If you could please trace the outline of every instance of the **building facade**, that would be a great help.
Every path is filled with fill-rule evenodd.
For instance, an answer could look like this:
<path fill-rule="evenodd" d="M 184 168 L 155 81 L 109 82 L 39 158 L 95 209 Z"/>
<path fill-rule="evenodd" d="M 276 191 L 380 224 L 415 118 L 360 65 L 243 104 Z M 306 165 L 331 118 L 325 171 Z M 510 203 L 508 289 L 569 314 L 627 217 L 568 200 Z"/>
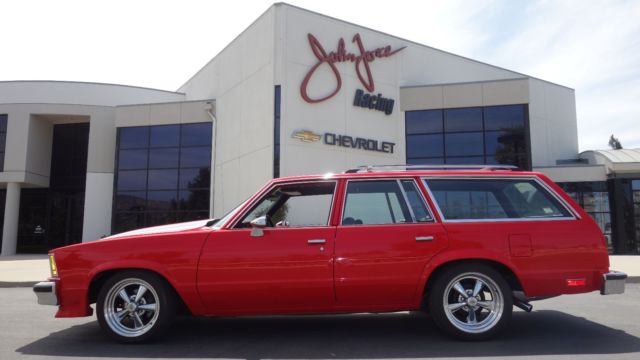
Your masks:
<path fill-rule="evenodd" d="M 546 173 L 563 186 L 596 219 L 608 237 L 612 252 L 637 253 L 639 249 L 640 201 L 633 197 L 640 192 L 640 167 L 625 161 L 630 170 L 621 179 L 621 165 L 614 166 L 590 152 L 579 154 L 574 90 L 566 87 L 436 49 L 285 4 L 275 4 L 175 92 L 106 84 L 35 81 L 0 82 L 0 195 L 3 256 L 18 252 L 45 252 L 48 248 L 84 241 L 135 228 L 219 216 L 239 204 L 270 178 L 289 175 L 334 172 L 365 164 L 507 164 Z"/>

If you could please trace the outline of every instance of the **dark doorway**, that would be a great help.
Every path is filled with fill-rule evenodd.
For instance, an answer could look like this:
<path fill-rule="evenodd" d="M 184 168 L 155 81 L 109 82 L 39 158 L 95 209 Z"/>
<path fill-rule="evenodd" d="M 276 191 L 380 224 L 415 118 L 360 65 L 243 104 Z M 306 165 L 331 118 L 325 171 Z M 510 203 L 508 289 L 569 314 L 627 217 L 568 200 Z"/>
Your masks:
<path fill-rule="evenodd" d="M 88 123 L 80 124 L 64 124 L 54 125 L 51 166 L 50 187 L 46 189 L 22 189 L 21 197 L 17 251 L 21 253 L 43 253 L 52 248 L 82 242 L 82 232 L 85 191 L 89 127 Z"/>

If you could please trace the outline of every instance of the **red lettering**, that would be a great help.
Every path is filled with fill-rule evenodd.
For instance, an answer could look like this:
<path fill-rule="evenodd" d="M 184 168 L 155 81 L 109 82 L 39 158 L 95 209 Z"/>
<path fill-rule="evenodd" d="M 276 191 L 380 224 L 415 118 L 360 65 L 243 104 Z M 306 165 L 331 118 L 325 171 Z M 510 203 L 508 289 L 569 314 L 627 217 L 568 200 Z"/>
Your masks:
<path fill-rule="evenodd" d="M 364 87 L 370 92 L 375 92 L 375 86 L 369 63 L 373 61 L 377 58 L 382 58 L 389 57 L 404 49 L 404 46 L 393 51 L 390 45 L 369 51 L 365 50 L 363 43 L 359 34 L 354 35 L 352 41 L 358 47 L 359 53 L 358 55 L 346 51 L 344 39 L 340 38 L 336 51 L 327 54 L 320 42 L 312 34 L 308 34 L 308 39 L 310 47 L 318 62 L 313 65 L 302 81 L 300 88 L 300 92 L 303 99 L 310 103 L 316 103 L 324 101 L 332 97 L 340 91 L 342 84 L 341 76 L 337 68 L 336 63 L 347 62 L 355 63 L 355 68 L 357 76 Z M 336 87 L 327 95 L 320 98 L 311 98 L 307 92 L 308 84 L 318 68 L 324 64 L 328 65 L 332 72 L 336 81 Z"/>

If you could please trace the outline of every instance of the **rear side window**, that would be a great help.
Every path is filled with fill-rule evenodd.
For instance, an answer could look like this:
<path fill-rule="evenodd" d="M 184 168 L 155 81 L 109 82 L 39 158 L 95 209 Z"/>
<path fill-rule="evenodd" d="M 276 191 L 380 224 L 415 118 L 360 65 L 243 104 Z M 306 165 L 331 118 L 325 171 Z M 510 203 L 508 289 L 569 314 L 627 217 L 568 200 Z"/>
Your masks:
<path fill-rule="evenodd" d="M 414 182 L 410 180 L 382 180 L 378 181 L 349 181 L 346 196 L 343 214 L 342 225 L 389 224 L 424 222 L 431 221 L 432 218 L 423 201 Z"/>
<path fill-rule="evenodd" d="M 514 219 L 559 218 L 572 216 L 566 208 L 546 189 L 533 179 L 426 179 L 425 182 L 433 194 L 438 205 L 445 219 L 450 220 Z"/>

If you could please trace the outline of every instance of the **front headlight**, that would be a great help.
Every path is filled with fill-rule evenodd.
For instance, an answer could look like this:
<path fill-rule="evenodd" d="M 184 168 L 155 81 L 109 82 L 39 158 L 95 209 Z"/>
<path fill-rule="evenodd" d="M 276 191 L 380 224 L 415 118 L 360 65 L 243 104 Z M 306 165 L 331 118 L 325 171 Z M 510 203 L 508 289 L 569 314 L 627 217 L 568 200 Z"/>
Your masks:
<path fill-rule="evenodd" d="M 58 273 L 56 264 L 54 254 L 49 254 L 49 261 L 50 265 L 51 277 L 58 277 Z"/>

